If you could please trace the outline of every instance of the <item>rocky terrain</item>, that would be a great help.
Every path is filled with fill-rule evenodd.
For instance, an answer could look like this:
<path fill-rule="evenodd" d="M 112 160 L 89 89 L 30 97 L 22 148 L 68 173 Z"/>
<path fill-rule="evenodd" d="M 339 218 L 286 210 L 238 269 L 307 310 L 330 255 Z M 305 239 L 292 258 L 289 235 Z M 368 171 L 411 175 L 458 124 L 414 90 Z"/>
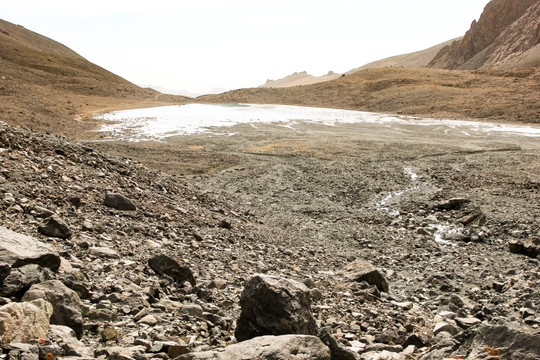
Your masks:
<path fill-rule="evenodd" d="M 318 127 L 294 139 L 289 130 L 270 125 L 257 130 L 244 129 L 242 137 L 188 137 L 175 139 L 177 149 L 198 143 L 216 156 L 236 156 L 236 163 L 216 173 L 180 177 L 148 169 L 136 161 L 101 153 L 97 143 L 74 144 L 59 136 L 48 136 L 3 124 L 0 129 L 0 178 L 2 293 L 0 312 L 0 329 L 39 324 L 22 334 L 2 333 L 3 357 L 33 359 L 77 356 L 86 358 L 165 359 L 182 355 L 181 359 L 241 358 L 251 351 L 252 358 L 294 358 L 298 353 L 313 358 L 405 359 L 476 358 L 539 358 L 539 334 L 540 276 L 538 254 L 539 155 L 536 143 L 493 142 L 433 144 L 422 142 L 408 144 L 355 138 L 351 129 L 342 129 L 339 142 L 328 141 L 328 134 Z M 265 340 L 279 346 L 266 352 Z M 257 332 L 239 330 L 240 322 Z M 274 341 L 260 335 L 277 335 Z M 300 332 L 304 337 L 285 335 Z M 194 151 L 192 159 L 203 158 Z"/>
<path fill-rule="evenodd" d="M 161 143 L 95 142 L 93 131 L 99 124 L 87 115 L 96 111 L 187 102 L 186 98 L 170 97 L 136 86 L 96 66 L 60 44 L 15 25 L 0 21 L 0 358 L 12 360 L 101 359 L 119 360 L 168 359 L 397 359 L 540 359 L 540 149 L 537 137 L 439 132 L 427 127 L 423 130 L 344 124 L 329 126 L 302 123 L 238 125 L 214 136 L 198 135 L 170 138 Z M 466 118 L 533 123 L 540 121 L 540 75 L 538 66 L 512 69 L 467 71 L 395 68 L 369 69 L 328 82 L 282 89 L 247 89 L 196 99 L 202 102 L 253 102 L 320 106 L 461 119 Z M 463 42 L 479 47 L 479 36 L 487 29 L 495 35 L 482 45 L 509 44 L 518 28 L 520 52 L 529 39 L 538 3 L 494 0 Z M 497 6 L 512 6 L 502 28 L 493 29 L 486 19 L 497 15 Z M 491 58 L 509 59 L 506 52 L 489 51 Z"/>
<path fill-rule="evenodd" d="M 470 29 L 462 39 L 442 49 L 427 66 L 438 68 L 455 69 L 469 69 L 528 66 L 536 66 L 540 65 L 539 49 L 540 37 L 538 30 L 540 25 L 540 3 L 535 0 L 492 0 L 487 5 L 478 21 L 473 22 Z"/>

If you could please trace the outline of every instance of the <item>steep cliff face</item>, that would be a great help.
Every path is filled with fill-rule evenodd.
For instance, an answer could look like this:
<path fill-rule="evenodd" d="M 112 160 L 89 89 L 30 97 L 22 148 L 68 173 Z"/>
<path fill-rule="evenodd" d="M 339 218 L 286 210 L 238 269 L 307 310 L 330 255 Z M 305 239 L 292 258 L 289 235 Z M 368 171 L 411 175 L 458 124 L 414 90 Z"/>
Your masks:
<path fill-rule="evenodd" d="M 540 4 L 538 0 L 492 0 L 485 8 L 478 22 L 474 21 L 462 40 L 442 49 L 430 63 L 428 67 L 451 69 L 477 69 L 483 67 L 498 67 L 511 59 L 536 46 L 539 42 Z"/>

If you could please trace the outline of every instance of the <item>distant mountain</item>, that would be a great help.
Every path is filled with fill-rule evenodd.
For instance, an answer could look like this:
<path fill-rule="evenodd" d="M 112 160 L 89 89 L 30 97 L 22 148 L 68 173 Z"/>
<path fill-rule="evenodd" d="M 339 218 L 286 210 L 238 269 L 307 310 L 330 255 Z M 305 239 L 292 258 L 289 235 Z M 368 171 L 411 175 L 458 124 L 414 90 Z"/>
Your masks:
<path fill-rule="evenodd" d="M 266 84 L 259 86 L 262 88 L 280 88 L 298 86 L 303 85 L 307 85 L 333 80 L 338 78 L 342 75 L 335 73 L 331 71 L 325 75 L 318 77 L 313 76 L 304 71 L 305 72 L 297 72 L 278 80 L 267 80 Z"/>
<path fill-rule="evenodd" d="M 456 42 L 440 50 L 430 63 L 428 67 L 450 69 L 468 69 L 536 66 L 540 65 L 540 0 L 492 0 L 487 5 L 478 21 L 473 21 L 472 25 L 461 41 Z"/>
<path fill-rule="evenodd" d="M 176 90 L 170 89 L 163 87 L 155 85 L 143 84 L 138 85 L 143 88 L 147 88 L 155 90 L 163 94 L 176 95 L 178 95 L 192 98 L 202 95 L 199 93 L 191 92 L 187 90 L 178 89 Z"/>
<path fill-rule="evenodd" d="M 394 66 L 401 67 L 426 67 L 439 52 L 443 48 L 453 43 L 453 42 L 461 40 L 463 38 L 457 38 L 434 46 L 427 49 L 407 54 L 394 56 L 373 62 L 367 64 L 349 71 L 345 74 L 351 74 L 358 71 L 368 69 Z"/>
<path fill-rule="evenodd" d="M 163 94 L 175 95 L 187 97 L 191 98 L 195 98 L 202 95 L 213 94 L 219 94 L 231 90 L 229 89 L 215 87 L 208 91 L 203 93 L 194 92 L 187 90 L 174 90 L 154 85 L 140 85 L 141 87 L 155 90 Z"/>

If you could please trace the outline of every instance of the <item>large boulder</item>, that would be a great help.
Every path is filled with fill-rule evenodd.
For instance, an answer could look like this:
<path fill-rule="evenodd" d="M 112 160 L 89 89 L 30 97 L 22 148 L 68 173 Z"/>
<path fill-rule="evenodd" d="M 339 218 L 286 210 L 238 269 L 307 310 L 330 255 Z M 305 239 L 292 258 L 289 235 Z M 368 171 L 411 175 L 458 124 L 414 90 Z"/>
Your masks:
<path fill-rule="evenodd" d="M 183 282 L 188 281 L 191 285 L 195 286 L 195 280 L 192 272 L 189 268 L 185 266 L 181 266 L 178 262 L 171 258 L 165 255 L 161 254 L 150 258 L 148 262 L 151 269 L 157 273 L 161 275 L 166 275 L 170 277 L 175 281 L 180 284 L 185 283 Z"/>
<path fill-rule="evenodd" d="M 314 336 L 302 335 L 283 335 L 279 336 L 262 336 L 226 347 L 223 352 L 211 351 L 190 353 L 179 356 L 175 360 L 226 360 L 239 359 L 262 360 L 330 360 L 330 349 L 318 338 Z"/>
<path fill-rule="evenodd" d="M 68 239 L 72 237 L 72 232 L 67 224 L 61 219 L 57 215 L 52 215 L 52 216 L 45 218 L 42 222 L 38 228 L 38 231 L 45 236 L 61 238 L 62 239 Z"/>
<path fill-rule="evenodd" d="M 119 210 L 132 211 L 136 210 L 136 207 L 130 199 L 121 194 L 112 192 L 107 192 L 105 196 L 104 203 L 106 206 L 114 208 Z"/>
<path fill-rule="evenodd" d="M 22 301 L 30 301 L 36 299 L 44 299 L 51 303 L 53 307 L 53 313 L 51 319 L 51 324 L 64 325 L 69 327 L 74 330 L 78 338 L 82 337 L 83 327 L 83 318 L 80 310 L 82 306 L 82 302 L 76 292 L 68 288 L 61 282 L 57 280 L 52 280 L 33 285 L 30 288 L 24 295 Z"/>
<path fill-rule="evenodd" d="M 60 258 L 57 252 L 49 245 L 41 242 L 31 237 L 20 234 L 0 226 L 0 263 L 6 264 L 13 268 L 29 264 L 36 264 L 42 267 L 46 267 L 55 272 L 60 266 Z"/>
<path fill-rule="evenodd" d="M 46 339 L 49 328 L 49 321 L 53 311 L 51 304 L 41 298 L 30 302 L 12 303 L 0 307 L 0 345 L 12 343 L 16 343 L 34 341 L 37 339 Z"/>
<path fill-rule="evenodd" d="M 377 287 L 379 291 L 388 292 L 389 290 L 389 286 L 387 281 L 382 272 L 370 263 L 362 259 L 357 259 L 346 267 L 345 270 L 347 278 L 357 282 L 360 282 L 364 281 L 371 285 L 373 285 Z"/>
<path fill-rule="evenodd" d="M 317 326 L 310 309 L 311 302 L 309 289 L 303 284 L 293 280 L 268 275 L 256 274 L 247 280 L 240 299 L 241 313 L 236 326 L 235 336 L 238 341 L 244 341 L 258 336 L 269 335 L 299 334 L 316 335 L 318 330 Z"/>
<path fill-rule="evenodd" d="M 457 350 L 455 346 L 444 349 L 436 349 L 427 353 L 420 358 L 423 360 L 433 360 L 443 358 L 454 358 L 467 354 L 467 359 L 485 359 L 489 358 L 498 359 L 540 359 L 540 334 L 532 334 L 528 333 L 502 325 L 493 326 L 491 325 L 481 325 L 469 329 L 460 339 L 461 344 Z"/>
<path fill-rule="evenodd" d="M 29 264 L 21 267 L 12 269 L 9 275 L 4 280 L 0 289 L 0 295 L 6 297 L 14 296 L 20 298 L 32 285 L 49 280 L 53 279 L 54 275 L 50 269 L 41 267 L 41 266 L 34 264 Z"/>

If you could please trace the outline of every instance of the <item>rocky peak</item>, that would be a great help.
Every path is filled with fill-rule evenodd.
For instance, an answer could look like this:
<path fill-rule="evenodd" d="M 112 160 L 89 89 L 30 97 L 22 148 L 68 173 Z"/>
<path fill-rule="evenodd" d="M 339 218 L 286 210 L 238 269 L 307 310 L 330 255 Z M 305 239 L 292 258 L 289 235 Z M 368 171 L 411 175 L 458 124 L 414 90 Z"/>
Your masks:
<path fill-rule="evenodd" d="M 461 41 L 457 41 L 442 49 L 435 57 L 428 66 L 430 67 L 452 69 L 474 69 L 482 67 L 496 49 L 492 46 L 501 35 L 517 21 L 527 13 L 530 7 L 539 5 L 537 0 L 491 0 L 487 5 L 478 21 L 473 21 L 469 30 Z M 531 27 L 535 27 L 534 24 L 538 26 L 539 16 L 529 18 L 529 23 Z M 528 49 L 539 42 L 528 41 Z M 523 28 L 514 27 L 514 32 L 523 30 Z M 509 42 L 512 37 L 507 33 L 505 37 Z M 530 35 L 538 40 L 533 30 Z"/>

